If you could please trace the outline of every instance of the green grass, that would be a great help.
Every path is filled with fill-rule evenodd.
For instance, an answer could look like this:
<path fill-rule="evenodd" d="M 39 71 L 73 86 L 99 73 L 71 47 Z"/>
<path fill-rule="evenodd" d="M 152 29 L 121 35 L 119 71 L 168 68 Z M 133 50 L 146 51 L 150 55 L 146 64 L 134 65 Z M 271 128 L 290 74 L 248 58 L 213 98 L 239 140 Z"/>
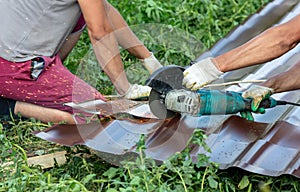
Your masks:
<path fill-rule="evenodd" d="M 0 126 L 0 165 L 9 162 L 14 162 L 0 169 L 0 191 L 250 191 L 300 191 L 299 180 L 292 176 L 269 177 L 246 172 L 240 169 L 232 168 L 224 171 L 218 170 L 214 164 L 208 164 L 206 156 L 200 156 L 198 164 L 193 164 L 189 157 L 189 147 L 181 153 L 176 154 L 162 165 L 154 165 L 154 161 L 145 157 L 143 152 L 144 146 L 143 137 L 138 144 L 140 155 L 136 160 L 124 162 L 123 166 L 117 167 L 107 163 L 84 146 L 66 147 L 47 142 L 33 136 L 32 131 L 45 129 L 51 125 L 32 120 L 24 121 L 18 120 L 12 122 L 3 122 Z M 114 0 L 110 2 L 119 10 L 125 19 L 151 51 L 166 65 L 170 64 L 187 65 L 203 51 L 203 47 L 209 48 L 236 26 L 242 22 L 251 14 L 255 12 L 268 2 L 268 0 L 203 0 L 199 1 L 191 0 L 174 0 L 170 1 L 156 0 Z M 72 72 L 77 74 L 88 82 L 94 85 L 105 94 L 110 94 L 114 91 L 112 85 L 105 75 L 95 68 L 97 64 L 91 51 L 86 30 L 79 43 L 64 63 Z M 25 163 L 29 153 L 50 153 L 59 150 L 66 150 L 68 163 L 45 170 L 38 167 L 30 167 Z M 161 45 L 159 39 L 153 39 L 154 31 L 144 30 L 149 27 L 148 23 L 153 23 L 176 32 L 175 37 L 182 36 L 192 40 L 189 44 L 181 44 L 172 39 L 173 44 L 165 40 Z M 140 67 L 138 61 L 123 50 L 121 53 L 130 81 L 143 83 L 148 74 Z M 190 142 L 203 146 L 205 136 L 197 130 Z M 78 63 L 88 63 L 91 70 L 83 74 L 78 68 Z M 11 128 L 5 130 L 3 126 Z M 203 45 L 199 47 L 199 43 Z"/>

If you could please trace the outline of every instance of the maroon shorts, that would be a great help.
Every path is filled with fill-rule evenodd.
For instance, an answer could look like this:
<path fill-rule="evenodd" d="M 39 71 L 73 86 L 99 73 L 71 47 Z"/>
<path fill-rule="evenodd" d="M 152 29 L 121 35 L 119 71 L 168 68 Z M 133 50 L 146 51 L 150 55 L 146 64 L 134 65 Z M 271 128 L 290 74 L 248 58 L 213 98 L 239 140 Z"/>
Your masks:
<path fill-rule="evenodd" d="M 0 96 L 18 101 L 22 101 L 50 108 L 66 111 L 73 114 L 73 110 L 69 107 L 63 105 L 64 103 L 71 102 L 77 102 L 75 103 L 91 100 L 100 99 L 105 100 L 105 98 L 95 89 L 71 73 L 67 68 L 63 66 L 62 62 L 59 56 L 52 57 L 54 58 L 47 57 L 43 57 L 45 65 L 38 78 L 32 78 L 31 73 L 31 69 L 32 61 L 20 62 L 16 63 L 8 61 L 0 57 Z"/>

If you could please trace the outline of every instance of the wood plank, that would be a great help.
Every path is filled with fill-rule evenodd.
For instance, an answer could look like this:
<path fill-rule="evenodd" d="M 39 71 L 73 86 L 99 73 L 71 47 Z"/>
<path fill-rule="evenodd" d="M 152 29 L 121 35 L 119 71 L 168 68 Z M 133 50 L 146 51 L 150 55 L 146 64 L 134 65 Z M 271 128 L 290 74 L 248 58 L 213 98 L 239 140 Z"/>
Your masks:
<path fill-rule="evenodd" d="M 36 156 L 28 158 L 27 159 L 28 166 L 41 166 L 42 170 L 43 169 L 54 167 L 55 162 L 59 165 L 61 165 L 65 163 L 66 161 L 66 156 L 65 158 L 66 151 L 60 151 L 51 154 L 47 154 L 39 156 Z M 10 165 L 14 163 L 12 162 L 8 162 L 1 164 L 0 167 L 5 168 L 5 167 Z"/>
<path fill-rule="evenodd" d="M 57 162 L 58 165 L 61 165 L 65 163 L 66 161 L 66 156 L 65 158 L 66 151 L 62 151 L 58 152 L 55 152 L 55 153 L 38 156 L 31 157 L 27 159 L 27 162 L 29 166 L 35 165 L 34 166 L 38 165 L 42 167 L 44 169 L 54 167 L 55 162 Z"/>

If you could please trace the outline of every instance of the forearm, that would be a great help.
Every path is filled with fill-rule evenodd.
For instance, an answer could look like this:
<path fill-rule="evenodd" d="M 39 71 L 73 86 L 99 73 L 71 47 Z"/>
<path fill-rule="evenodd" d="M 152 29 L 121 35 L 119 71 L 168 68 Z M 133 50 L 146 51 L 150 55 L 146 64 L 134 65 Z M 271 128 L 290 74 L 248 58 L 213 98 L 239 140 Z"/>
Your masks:
<path fill-rule="evenodd" d="M 124 94 L 128 89 L 130 85 L 128 81 L 125 73 L 124 68 L 119 51 L 118 44 L 113 32 L 113 28 L 110 23 L 108 19 L 106 11 L 107 7 L 106 1 L 102 0 L 88 0 L 90 1 L 82 0 L 78 0 L 86 22 L 90 39 L 93 46 L 96 57 L 100 65 L 105 72 L 109 77 L 116 88 L 119 94 Z"/>
<path fill-rule="evenodd" d="M 80 38 L 80 37 L 82 33 L 83 32 L 79 32 L 72 34 L 66 39 L 64 43 L 60 49 L 58 53 L 59 53 L 61 60 L 64 61 L 72 50 Z"/>
<path fill-rule="evenodd" d="M 300 16 L 299 16 L 286 23 L 269 29 L 253 39 L 237 48 L 230 51 L 215 58 L 214 61 L 222 72 L 225 72 L 249 66 L 260 64 L 269 61 L 278 57 L 285 53 L 294 47 L 299 42 L 300 38 Z"/>
<path fill-rule="evenodd" d="M 131 54 L 136 57 L 140 59 L 143 59 L 148 57 L 152 54 L 150 52 L 138 38 L 133 32 L 121 15 L 118 10 L 108 3 L 107 4 L 107 13 L 109 21 L 114 30 L 114 34 L 120 46 L 125 49 Z"/>
<path fill-rule="evenodd" d="M 274 92 L 277 93 L 288 91 L 297 90 L 295 89 L 300 89 L 300 75 L 299 77 L 300 71 L 300 62 L 297 63 L 297 64 L 292 67 L 287 71 L 271 78 L 261 85 L 274 89 Z"/>
<path fill-rule="evenodd" d="M 128 90 L 130 85 L 127 79 L 123 64 L 119 52 L 118 45 L 115 38 L 113 34 L 111 33 L 102 38 L 95 43 L 93 43 L 93 48 L 97 59 L 103 71 L 107 74 L 111 81 L 113 83 L 119 94 L 123 94 Z"/>
<path fill-rule="evenodd" d="M 278 41 L 282 36 L 280 31 L 276 31 L 276 29 L 270 29 L 254 39 L 241 46 L 215 58 L 215 62 L 217 63 L 221 71 L 225 72 L 245 67 L 260 64 L 271 60 L 280 56 L 285 53 L 293 47 L 286 45 L 282 44 L 282 41 Z"/>

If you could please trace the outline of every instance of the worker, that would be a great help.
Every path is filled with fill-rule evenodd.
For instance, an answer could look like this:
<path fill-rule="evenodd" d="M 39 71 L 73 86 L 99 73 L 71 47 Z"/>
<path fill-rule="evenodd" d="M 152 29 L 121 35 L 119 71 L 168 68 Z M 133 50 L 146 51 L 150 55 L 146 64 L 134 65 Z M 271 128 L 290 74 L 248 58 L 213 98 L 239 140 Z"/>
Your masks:
<path fill-rule="evenodd" d="M 106 100 L 103 96 L 95 89 L 71 73 L 63 66 L 62 62 L 75 45 L 86 25 L 98 63 L 111 80 L 118 93 L 128 99 L 133 99 L 148 95 L 151 89 L 150 87 L 129 83 L 125 73 L 118 47 L 120 45 L 133 55 L 138 58 L 147 69 L 151 73 L 161 66 L 160 62 L 154 56 L 139 40 L 133 33 L 117 10 L 105 0 L 53 0 L 49 1 L 33 0 L 27 1 L 15 0 L 13 1 L 1 1 L 0 8 L 1 25 L 0 32 L 0 102 L 1 106 L 0 115 L 16 115 L 20 113 L 26 117 L 33 117 L 45 122 L 55 122 L 78 123 L 80 114 L 63 104 L 69 102 L 80 102 L 97 99 Z"/>
<path fill-rule="evenodd" d="M 300 15 L 298 15 L 287 22 L 270 28 L 260 34 L 244 44 L 236 48 L 216 57 L 212 57 L 201 60 L 191 66 L 184 71 L 183 85 L 190 89 L 195 90 L 199 89 L 204 86 L 219 78 L 223 73 L 234 70 L 267 62 L 279 57 L 295 47 L 300 42 Z M 264 110 L 258 107 L 261 101 L 273 94 L 298 89 L 300 88 L 300 62 L 299 62 L 285 72 L 270 78 L 265 82 L 259 85 L 254 85 L 243 92 L 243 98 L 252 98 L 252 110 L 256 112 L 263 112 Z M 245 118 L 253 120 L 251 112 L 244 112 L 240 114 Z"/>
<path fill-rule="evenodd" d="M 297 62 L 296 64 L 286 71 L 279 74 L 275 76 L 270 78 L 265 82 L 260 85 L 252 85 L 249 89 L 245 90 L 243 94 L 241 95 L 245 98 L 249 98 L 253 99 L 251 107 L 253 111 L 257 111 L 259 113 L 264 113 L 264 109 L 259 109 L 259 105 L 261 101 L 265 99 L 270 97 L 272 94 L 295 90 L 300 89 L 300 79 L 299 75 L 300 69 L 300 62 Z M 253 117 L 251 112 L 242 112 L 241 115 L 245 118 L 249 120 L 253 120 Z"/>

